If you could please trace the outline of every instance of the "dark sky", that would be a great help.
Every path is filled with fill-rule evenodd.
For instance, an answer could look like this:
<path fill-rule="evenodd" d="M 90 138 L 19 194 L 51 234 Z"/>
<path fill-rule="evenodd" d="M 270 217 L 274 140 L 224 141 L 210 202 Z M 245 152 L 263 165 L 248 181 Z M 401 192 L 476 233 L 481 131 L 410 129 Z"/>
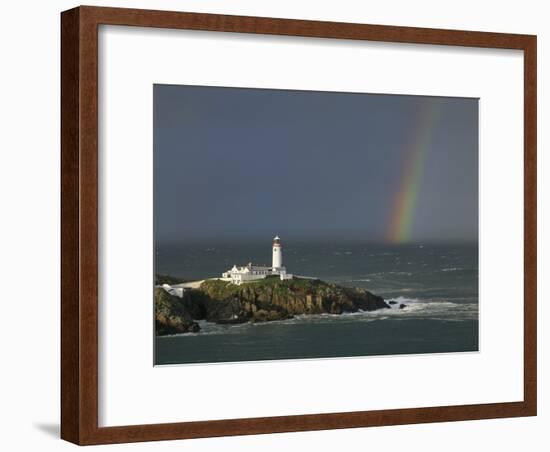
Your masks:
<path fill-rule="evenodd" d="M 365 241 L 387 241 L 398 193 L 410 175 L 407 171 L 417 142 L 425 147 L 425 158 L 417 170 L 416 196 L 411 213 L 409 242 L 478 240 L 478 99 L 205 87 L 154 85 L 154 185 L 155 235 L 158 243 L 203 239 L 220 241 L 242 238 L 265 239 L 277 234 L 294 239 L 357 239 Z M 422 122 L 423 111 L 432 111 L 431 119 Z"/>

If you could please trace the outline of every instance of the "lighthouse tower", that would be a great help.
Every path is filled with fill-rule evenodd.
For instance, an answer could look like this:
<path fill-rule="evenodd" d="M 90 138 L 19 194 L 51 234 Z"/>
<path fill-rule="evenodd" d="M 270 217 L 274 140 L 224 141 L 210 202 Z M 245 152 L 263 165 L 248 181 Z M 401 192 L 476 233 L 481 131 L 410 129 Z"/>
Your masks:
<path fill-rule="evenodd" d="M 283 267 L 282 248 L 282 247 L 279 236 L 275 236 L 273 240 L 272 263 L 273 270 L 275 270 L 279 269 Z"/>

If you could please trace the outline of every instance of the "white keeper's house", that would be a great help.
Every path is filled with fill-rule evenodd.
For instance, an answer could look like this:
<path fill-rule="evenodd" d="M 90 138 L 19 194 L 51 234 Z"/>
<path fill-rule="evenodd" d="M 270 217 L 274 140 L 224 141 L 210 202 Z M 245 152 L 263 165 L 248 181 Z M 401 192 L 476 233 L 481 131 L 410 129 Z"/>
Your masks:
<path fill-rule="evenodd" d="M 283 265 L 282 245 L 280 239 L 277 235 L 273 240 L 272 249 L 272 267 L 266 266 L 256 265 L 249 263 L 245 266 L 237 266 L 235 265 L 230 269 L 222 274 L 222 280 L 229 281 L 235 284 L 239 285 L 246 282 L 263 279 L 269 276 L 279 276 L 281 280 L 293 279 L 293 275 L 286 272 L 286 269 Z"/>

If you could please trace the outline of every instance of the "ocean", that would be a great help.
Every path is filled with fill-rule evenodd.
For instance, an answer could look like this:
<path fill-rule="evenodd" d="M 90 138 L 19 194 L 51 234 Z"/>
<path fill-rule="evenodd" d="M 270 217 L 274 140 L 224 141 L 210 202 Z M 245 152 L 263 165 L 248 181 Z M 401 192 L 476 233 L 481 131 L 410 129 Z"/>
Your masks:
<path fill-rule="evenodd" d="M 395 301 L 391 309 L 336 315 L 325 314 L 297 316 L 291 320 L 233 325 L 218 325 L 200 321 L 201 333 L 155 337 L 155 365 L 316 358 L 432 353 L 469 352 L 478 350 L 478 244 L 427 244 L 386 245 L 347 241 L 342 242 L 310 242 L 283 244 L 284 264 L 289 272 L 295 275 L 315 277 L 344 286 L 365 288 L 389 301 Z M 156 247 L 156 272 L 192 280 L 218 276 L 234 264 L 270 264 L 271 252 L 270 241 L 226 244 L 169 244 Z M 399 310 L 400 304 L 407 306 Z"/>

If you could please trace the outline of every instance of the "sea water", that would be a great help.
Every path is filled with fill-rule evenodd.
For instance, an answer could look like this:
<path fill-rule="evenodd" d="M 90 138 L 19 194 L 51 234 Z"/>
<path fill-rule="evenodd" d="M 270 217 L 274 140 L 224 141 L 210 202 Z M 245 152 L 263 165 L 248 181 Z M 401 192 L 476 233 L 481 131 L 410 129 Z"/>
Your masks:
<path fill-rule="evenodd" d="M 296 275 L 314 277 L 344 286 L 364 288 L 394 303 L 391 309 L 335 315 L 301 315 L 288 320 L 263 323 L 248 323 L 236 325 L 217 325 L 200 320 L 201 333 L 155 337 L 155 364 L 171 364 L 340 357 L 426 353 L 468 352 L 478 350 L 478 248 L 476 243 L 384 245 L 347 241 L 343 242 L 313 242 L 295 243 L 284 247 L 284 262 L 288 272 Z M 218 276 L 234 264 L 241 265 L 249 262 L 270 265 L 271 250 L 264 242 L 227 244 L 181 243 L 156 246 L 156 273 L 197 280 Z"/>

